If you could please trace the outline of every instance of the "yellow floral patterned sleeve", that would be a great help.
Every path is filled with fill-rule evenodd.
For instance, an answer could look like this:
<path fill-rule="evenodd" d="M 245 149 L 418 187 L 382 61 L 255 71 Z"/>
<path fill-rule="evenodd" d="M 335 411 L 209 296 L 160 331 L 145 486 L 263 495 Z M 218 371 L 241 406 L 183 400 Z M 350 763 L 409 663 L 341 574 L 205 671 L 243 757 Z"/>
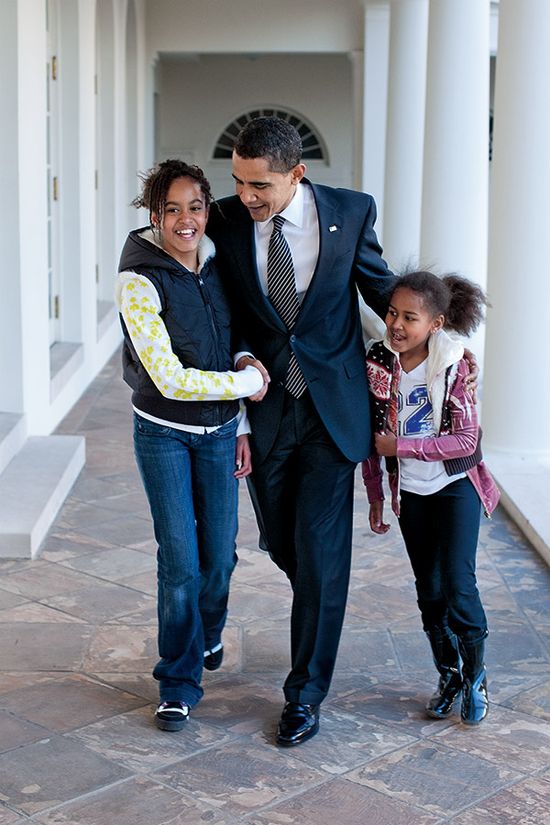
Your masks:
<path fill-rule="evenodd" d="M 130 337 L 139 358 L 157 388 L 164 397 L 174 400 L 192 401 L 209 400 L 229 400 L 251 396 L 259 391 L 264 383 L 259 370 L 249 366 L 241 371 L 216 372 L 184 367 L 173 351 L 168 331 L 160 315 L 161 305 L 157 290 L 147 277 L 131 272 L 123 272 L 118 275 L 115 291 L 116 304 L 124 320 Z"/>

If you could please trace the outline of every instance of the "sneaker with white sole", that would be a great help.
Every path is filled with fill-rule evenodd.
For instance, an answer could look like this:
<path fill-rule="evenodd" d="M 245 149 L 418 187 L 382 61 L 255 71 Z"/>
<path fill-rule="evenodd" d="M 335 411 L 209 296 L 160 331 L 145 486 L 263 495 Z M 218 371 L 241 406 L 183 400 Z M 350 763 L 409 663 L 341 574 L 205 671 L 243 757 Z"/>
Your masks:
<path fill-rule="evenodd" d="M 158 706 L 155 712 L 155 719 L 157 727 L 162 730 L 171 731 L 178 731 L 182 729 L 188 720 L 190 708 L 185 702 L 177 701 L 163 701 Z"/>
<path fill-rule="evenodd" d="M 211 649 L 204 651 L 204 668 L 210 671 L 215 671 L 221 666 L 224 652 L 223 645 L 220 643 Z"/>

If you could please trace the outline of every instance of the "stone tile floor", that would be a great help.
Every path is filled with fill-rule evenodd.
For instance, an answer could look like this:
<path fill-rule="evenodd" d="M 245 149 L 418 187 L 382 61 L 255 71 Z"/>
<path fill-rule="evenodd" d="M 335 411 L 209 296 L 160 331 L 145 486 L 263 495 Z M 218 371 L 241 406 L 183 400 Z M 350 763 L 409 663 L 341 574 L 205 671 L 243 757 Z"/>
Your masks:
<path fill-rule="evenodd" d="M 354 562 L 347 617 L 332 692 L 323 707 L 320 735 L 292 752 L 274 747 L 274 731 L 283 701 L 281 686 L 288 667 L 288 617 L 291 594 L 284 578 L 257 546 L 257 531 L 244 485 L 241 491 L 239 562 L 233 581 L 224 665 L 219 672 L 205 674 L 205 696 L 185 730 L 176 734 L 156 731 L 152 716 L 157 693 L 150 672 L 155 659 L 155 549 L 147 507 L 133 462 L 128 390 L 119 380 L 118 356 L 114 357 L 58 430 L 86 435 L 87 464 L 48 536 L 39 561 L 0 561 L 0 825 L 19 825 L 28 821 L 50 825 L 198 825 L 290 825 L 371 825 L 470 825 L 550 823 L 550 572 L 501 511 L 481 528 L 479 580 L 491 627 L 487 655 L 492 705 L 485 725 L 466 730 L 455 716 L 441 723 L 424 718 L 422 707 L 436 680 L 417 612 L 411 575 L 395 523 L 387 537 L 376 537 L 368 530 L 366 501 L 358 479 L 354 539 Z"/>

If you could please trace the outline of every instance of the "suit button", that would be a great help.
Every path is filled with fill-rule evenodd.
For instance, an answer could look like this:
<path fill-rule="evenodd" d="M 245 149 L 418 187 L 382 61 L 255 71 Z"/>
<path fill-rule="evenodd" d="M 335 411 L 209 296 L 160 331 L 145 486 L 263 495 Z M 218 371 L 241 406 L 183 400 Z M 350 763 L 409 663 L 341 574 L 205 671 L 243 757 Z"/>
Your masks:
<path fill-rule="evenodd" d="M 292 334 L 289 339 L 292 343 L 296 341 L 296 336 L 293 334 Z"/>

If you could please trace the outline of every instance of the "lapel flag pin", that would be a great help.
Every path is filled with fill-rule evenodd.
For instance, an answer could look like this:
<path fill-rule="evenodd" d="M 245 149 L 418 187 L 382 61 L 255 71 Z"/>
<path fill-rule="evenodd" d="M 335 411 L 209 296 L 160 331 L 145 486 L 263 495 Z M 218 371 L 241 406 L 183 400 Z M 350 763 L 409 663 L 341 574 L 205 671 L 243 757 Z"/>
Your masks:
<path fill-rule="evenodd" d="M 337 231 L 337 226 L 335 225 L 331 225 L 329 228 L 329 232 L 333 232 Z"/>

